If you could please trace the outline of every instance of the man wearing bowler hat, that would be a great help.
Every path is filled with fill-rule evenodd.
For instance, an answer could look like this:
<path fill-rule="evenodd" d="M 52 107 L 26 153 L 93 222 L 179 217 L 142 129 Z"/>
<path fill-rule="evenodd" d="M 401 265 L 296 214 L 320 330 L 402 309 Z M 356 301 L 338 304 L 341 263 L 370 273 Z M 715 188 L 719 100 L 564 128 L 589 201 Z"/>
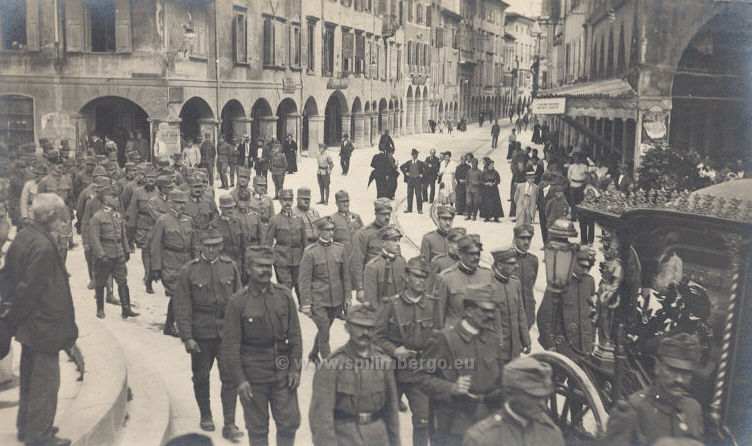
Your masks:
<path fill-rule="evenodd" d="M 318 236 L 315 223 L 320 217 L 318 211 L 310 206 L 311 194 L 310 188 L 306 187 L 302 187 L 297 190 L 297 205 L 292 208 L 293 215 L 297 216 L 303 221 L 306 233 L 306 246 L 317 242 Z"/>
<path fill-rule="evenodd" d="M 447 240 L 447 233 L 452 227 L 455 215 L 455 211 L 453 207 L 448 205 L 438 205 L 437 211 L 438 228 L 424 235 L 421 242 L 420 253 L 425 258 L 429 265 L 435 257 L 448 251 L 449 243 Z"/>
<path fill-rule="evenodd" d="M 657 444 L 658 440 L 667 438 L 690 439 L 703 441 L 704 422 L 701 406 L 689 393 L 691 383 L 694 371 L 700 366 L 701 346 L 696 336 L 684 333 L 665 336 L 660 342 L 654 367 L 655 379 L 648 388 L 635 393 L 625 400 L 618 401 L 610 414 L 607 426 L 605 444 L 616 446 Z"/>
<path fill-rule="evenodd" d="M 369 261 L 365 268 L 364 275 L 364 298 L 363 303 L 368 302 L 378 310 L 382 304 L 382 299 L 398 294 L 404 290 L 404 275 L 406 262 L 400 251 L 400 242 L 402 235 L 397 226 L 389 225 L 380 229 L 378 235 L 382 242 L 382 249 L 380 254 Z"/>
<path fill-rule="evenodd" d="M 565 444 L 561 431 L 543 409 L 545 402 L 553 391 L 552 370 L 550 366 L 531 357 L 517 358 L 503 368 L 503 383 L 504 403 L 503 407 L 468 430 L 464 437 L 463 446 L 488 446 L 497 445 L 501 440 L 505 445 L 536 446 L 561 446 Z"/>
<path fill-rule="evenodd" d="M 328 360 L 329 366 L 316 369 L 313 382 L 313 391 L 309 413 L 309 420 L 314 446 L 396 446 L 400 445 L 399 432 L 399 414 L 397 400 L 397 392 L 393 370 L 389 367 L 390 359 L 372 344 L 376 322 L 376 311 L 368 304 L 356 304 L 348 311 L 346 325 L 349 336 L 347 344 L 332 353 Z"/>
<path fill-rule="evenodd" d="M 529 353 L 531 344 L 526 316 L 522 299 L 520 282 L 516 275 L 517 269 L 517 262 L 515 249 L 512 245 L 491 252 L 494 262 L 492 269 L 494 278 L 492 282 L 493 293 L 499 309 L 496 328 L 500 338 L 501 359 L 507 362 L 519 357 L 520 353 Z"/>
<path fill-rule="evenodd" d="M 428 170 L 425 163 L 418 159 L 418 150 L 414 148 L 411 151 L 412 158 L 400 166 L 400 170 L 402 171 L 407 187 L 407 213 L 412 212 L 413 202 L 413 197 L 415 197 L 418 213 L 422 215 L 423 191 L 423 179 Z"/>
<path fill-rule="evenodd" d="M 282 189 L 279 193 L 279 200 L 282 208 L 278 214 L 270 219 L 263 244 L 274 247 L 275 262 L 274 267 L 277 283 L 285 285 L 299 293 L 298 288 L 298 275 L 300 263 L 306 243 L 306 236 L 303 221 L 292 213 L 293 190 L 289 189 Z"/>
<path fill-rule="evenodd" d="M 268 444 L 270 408 L 276 427 L 276 445 L 281 446 L 292 446 L 300 423 L 300 414 L 297 395 L 302 363 L 302 341 L 297 309 L 289 289 L 284 286 L 270 282 L 275 255 L 270 246 L 252 246 L 246 250 L 245 266 L 248 284 L 233 295 L 225 309 L 224 330 L 220 352 L 229 381 L 236 386 L 243 408 L 251 446 L 264 446 Z"/>
<path fill-rule="evenodd" d="M 351 282 L 343 244 L 333 241 L 334 224 L 329 217 L 323 217 L 316 221 L 318 237 L 317 243 L 308 246 L 303 254 L 300 265 L 299 286 L 300 291 L 299 298 L 302 312 L 313 320 L 317 328 L 317 332 L 312 349 L 308 356 L 309 361 L 318 362 L 320 358 L 326 358 L 331 352 L 329 345 L 329 331 L 334 320 L 347 310 L 351 302 Z"/>
<path fill-rule="evenodd" d="M 184 266 L 179 273 L 174 300 L 175 317 L 181 339 L 187 352 L 191 355 L 191 364 L 194 393 L 200 414 L 200 428 L 212 432 L 215 428 L 210 407 L 210 370 L 217 359 L 221 382 L 221 398 L 224 418 L 223 437 L 234 441 L 243 435 L 235 424 L 235 418 L 237 395 L 234 385 L 228 378 L 220 353 L 226 305 L 234 293 L 242 287 L 240 272 L 235 262 L 229 257 L 220 254 L 224 237 L 217 229 L 211 228 L 201 234 L 200 240 L 202 245 L 201 254 Z"/>

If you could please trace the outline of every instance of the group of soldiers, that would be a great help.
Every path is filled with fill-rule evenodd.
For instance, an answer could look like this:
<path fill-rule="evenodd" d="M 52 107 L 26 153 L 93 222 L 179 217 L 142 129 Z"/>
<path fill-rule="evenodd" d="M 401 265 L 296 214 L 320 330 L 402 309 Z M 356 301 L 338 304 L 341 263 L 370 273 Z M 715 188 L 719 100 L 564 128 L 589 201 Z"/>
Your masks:
<path fill-rule="evenodd" d="M 115 302 L 111 281 L 116 281 L 123 318 L 138 316 L 131 307 L 126 265 L 136 246 L 141 250 L 146 291 L 153 294 L 152 281 L 160 280 L 169 299 L 163 333 L 179 337 L 191 358 L 194 391 L 203 431 L 216 430 L 210 407 L 209 373 L 216 359 L 222 383 L 223 437 L 237 442 L 244 435 L 235 423 L 236 401 L 240 398 L 251 445 L 268 445 L 269 409 L 275 420 L 277 445 L 292 445 L 301 420 L 297 392 L 304 363 L 299 313 L 311 318 L 318 331 L 307 360 L 317 365 L 309 414 L 314 444 L 400 444 L 398 416 L 404 394 L 411 410 L 413 445 L 444 445 L 529 444 L 565 444 L 561 432 L 545 411 L 545 402 L 554 390 L 552 367 L 531 357 L 530 327 L 536 322 L 534 289 L 540 260 L 528 250 L 535 230 L 528 224 L 515 226 L 511 244 L 492 251 L 493 263 L 489 269 L 479 263 L 483 246 L 479 236 L 454 225 L 455 210 L 450 206 L 437 205 L 437 229 L 422 237 L 420 255 L 406 260 L 400 253 L 401 230 L 390 223 L 393 203 L 384 197 L 374 201 L 374 220 L 366 226 L 359 215 L 350 211 L 348 192 L 336 192 L 337 213 L 322 218 L 310 205 L 310 188 L 299 188 L 295 207 L 292 189 L 279 190 L 280 211 L 275 213 L 264 175 L 252 178 L 247 168 L 238 169 L 238 187 L 216 199 L 207 172 L 158 159 L 156 165 L 141 162 L 131 153 L 123 171 L 108 157 L 90 156 L 71 162 L 54 150 L 31 165 L 17 202 L 17 221 L 23 225 L 23 207 L 41 190 L 60 194 L 76 217 L 76 227 L 81 233 L 99 318 L 104 318 L 104 299 Z M 668 338 L 659 350 L 656 386 L 618 405 L 607 435 L 622 444 L 650 443 L 661 436 L 700 437 L 699 406 L 683 393 L 698 357 L 696 339 Z M 541 346 L 574 357 L 590 350 L 593 342 L 590 308 L 595 282 L 588 273 L 595 256 L 584 246 L 578 252 L 572 279 L 564 293 L 546 292 L 537 313 Z M 343 319 L 350 340 L 332 353 L 329 343 L 331 327 L 337 319 Z M 70 235 L 58 237 L 61 253 L 73 247 Z M 548 235 L 556 236 L 559 228 L 554 224 Z M 561 317 L 554 316 L 554 308 L 563 308 Z"/>

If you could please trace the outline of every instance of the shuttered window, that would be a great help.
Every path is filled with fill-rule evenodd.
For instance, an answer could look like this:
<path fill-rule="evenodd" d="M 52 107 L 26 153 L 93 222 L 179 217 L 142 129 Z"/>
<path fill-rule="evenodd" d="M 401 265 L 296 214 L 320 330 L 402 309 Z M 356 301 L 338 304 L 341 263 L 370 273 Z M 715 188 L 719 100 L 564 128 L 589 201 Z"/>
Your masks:
<path fill-rule="evenodd" d="M 354 71 L 354 34 L 350 32 L 346 29 L 342 27 L 342 73 L 350 73 Z"/>
<path fill-rule="evenodd" d="M 0 2 L 0 32 L 2 36 L 2 49 L 9 50 L 39 51 L 39 7 L 38 0 L 12 0 Z"/>
<path fill-rule="evenodd" d="M 365 36 L 361 33 L 356 34 L 355 39 L 355 73 L 360 74 L 365 73 Z"/>
<path fill-rule="evenodd" d="M 270 18 L 264 18 L 263 35 L 263 64 L 266 66 L 274 66 L 274 52 L 275 48 L 274 41 L 275 35 L 274 20 Z"/>
<path fill-rule="evenodd" d="M 132 52 L 131 12 L 131 4 L 130 0 L 115 0 L 115 33 L 116 51 L 120 53 L 128 53 Z"/>
<path fill-rule="evenodd" d="M 295 68 L 300 68 L 301 64 L 301 30 L 299 25 L 291 25 L 289 33 L 289 63 L 290 67 Z"/>

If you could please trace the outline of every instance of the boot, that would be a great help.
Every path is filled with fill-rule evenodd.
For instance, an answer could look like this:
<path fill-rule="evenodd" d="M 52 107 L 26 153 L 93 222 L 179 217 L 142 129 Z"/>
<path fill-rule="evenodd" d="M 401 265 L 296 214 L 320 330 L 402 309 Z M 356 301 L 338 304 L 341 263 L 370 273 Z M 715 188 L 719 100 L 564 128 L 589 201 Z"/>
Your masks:
<path fill-rule="evenodd" d="M 163 332 L 163 334 L 169 336 L 178 337 L 178 332 L 175 326 L 175 321 L 174 314 L 172 297 L 170 297 L 169 300 L 167 312 Z"/>
<path fill-rule="evenodd" d="M 139 316 L 139 313 L 133 312 L 131 308 L 129 290 L 128 286 L 124 284 L 118 286 L 118 292 L 121 302 L 121 315 L 123 319 L 127 319 L 129 317 L 135 317 Z"/>
<path fill-rule="evenodd" d="M 154 294 L 154 289 L 153 291 L 152 282 L 154 282 L 150 279 L 146 279 L 145 281 L 146 293 L 149 294 Z"/>
<path fill-rule="evenodd" d="M 268 434 L 250 434 L 249 432 L 249 441 L 251 446 L 267 446 L 269 445 L 268 438 Z"/>
<path fill-rule="evenodd" d="M 97 309 L 96 314 L 97 318 L 103 319 L 105 318 L 104 305 L 104 297 L 105 291 L 104 287 L 96 287 L 95 290 L 96 307 Z"/>
<path fill-rule="evenodd" d="M 107 285 L 107 293 L 106 302 L 110 304 L 116 305 L 120 305 L 120 301 L 115 298 L 114 295 L 113 284 L 113 280 L 111 276 L 108 280 Z"/>
<path fill-rule="evenodd" d="M 295 431 L 289 432 L 283 432 L 277 431 L 276 436 L 276 446 L 293 446 L 295 438 Z"/>
<path fill-rule="evenodd" d="M 325 191 L 325 195 L 324 204 L 327 205 L 328 205 L 329 197 L 329 188 L 326 188 Z"/>

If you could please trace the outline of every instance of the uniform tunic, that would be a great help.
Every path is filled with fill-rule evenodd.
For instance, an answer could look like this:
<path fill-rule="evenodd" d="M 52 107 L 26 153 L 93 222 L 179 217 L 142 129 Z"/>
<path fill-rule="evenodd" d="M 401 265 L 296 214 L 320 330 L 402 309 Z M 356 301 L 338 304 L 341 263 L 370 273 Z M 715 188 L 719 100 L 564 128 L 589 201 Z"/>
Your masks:
<path fill-rule="evenodd" d="M 473 272 L 459 262 L 450 267 L 438 274 L 432 294 L 441 301 L 440 308 L 441 317 L 439 326 L 444 327 L 449 327 L 458 321 L 463 313 L 463 304 L 464 292 L 468 285 L 488 283 L 492 280 L 492 274 L 489 269 L 479 266 Z"/>
<path fill-rule="evenodd" d="M 496 446 L 503 438 L 503 445 L 518 446 L 564 446 L 565 442 L 559 429 L 549 416 L 542 412 L 530 420 L 514 414 L 506 407 L 481 421 L 468 430 L 464 437 L 463 446 Z"/>
<path fill-rule="evenodd" d="M 229 218 L 219 215 L 210 222 L 209 226 L 215 227 L 223 236 L 223 240 L 221 253 L 234 261 L 238 267 L 242 269 L 246 245 L 246 241 L 244 237 L 243 222 L 235 215 Z"/>
<path fill-rule="evenodd" d="M 269 246 L 274 245 L 274 265 L 278 283 L 286 284 L 291 288 L 297 284 L 298 270 L 306 243 L 305 228 L 301 219 L 285 211 L 281 211 L 271 219 L 265 235 L 264 244 Z"/>
<path fill-rule="evenodd" d="M 184 213 L 192 217 L 194 224 L 196 230 L 207 230 L 210 222 L 220 214 L 214 201 L 211 197 L 204 194 L 200 197 L 190 196 L 185 205 Z"/>
<path fill-rule="evenodd" d="M 158 196 L 159 192 L 154 188 L 142 186 L 135 191 L 127 212 L 127 225 L 135 229 L 135 241 L 138 247 L 143 249 L 148 244 L 149 234 L 153 226 L 155 221 L 149 208 L 148 204 L 151 199 Z"/>
<path fill-rule="evenodd" d="M 307 244 L 315 243 L 318 238 L 318 231 L 314 222 L 320 218 L 318 211 L 312 208 L 305 210 L 299 208 L 298 206 L 293 206 L 292 211 L 293 215 L 299 217 L 303 221 L 306 234 Z"/>
<path fill-rule="evenodd" d="M 447 253 L 436 256 L 430 264 L 430 271 L 425 283 L 425 289 L 431 292 L 433 291 L 437 275 L 452 266 L 459 261 L 459 257 L 448 252 Z"/>
<path fill-rule="evenodd" d="M 560 297 L 546 289 L 537 314 L 537 323 L 540 336 L 539 341 L 542 347 L 546 349 L 552 349 L 569 357 L 575 361 L 592 350 L 594 339 L 593 328 L 590 316 L 592 302 L 591 298 L 595 295 L 595 286 L 593 277 L 586 274 L 577 279 L 571 279 L 567 289 L 561 296 L 560 313 L 555 315 L 557 306 L 555 300 Z"/>
<path fill-rule="evenodd" d="M 499 308 L 499 315 L 496 321 L 496 328 L 500 337 L 500 355 L 502 360 L 509 361 L 520 356 L 522 348 L 531 345 L 527 322 L 521 294 L 521 286 L 519 280 L 513 276 L 508 278 L 495 274 L 492 282 L 494 297 Z"/>
<path fill-rule="evenodd" d="M 313 436 L 313 444 L 319 446 L 360 446 L 399 445 L 399 416 L 396 384 L 392 370 L 382 365 L 390 359 L 373 346 L 366 357 L 359 356 L 348 343 L 331 354 L 328 361 L 329 366 L 316 369 L 314 377 L 312 398 L 309 413 L 309 422 Z M 358 423 L 359 417 L 372 417 L 373 421 Z"/>
<path fill-rule="evenodd" d="M 172 211 L 159 217 L 156 221 L 152 235 L 150 253 L 151 257 L 151 271 L 161 271 L 161 279 L 167 295 L 173 297 L 177 282 L 178 274 L 184 265 L 192 260 L 194 248 L 194 232 L 192 219 L 185 215 L 177 215 Z"/>
<path fill-rule="evenodd" d="M 308 247 L 303 254 L 300 266 L 299 285 L 301 293 L 301 304 L 316 307 L 337 307 L 342 305 L 345 301 L 350 299 L 351 291 L 351 283 L 345 262 L 344 246 L 335 242 L 319 242 Z"/>
<path fill-rule="evenodd" d="M 517 272 L 516 274 L 520 281 L 522 286 L 522 301 L 524 306 L 527 323 L 529 329 L 535 322 L 535 305 L 534 288 L 538 273 L 539 263 L 538 257 L 528 252 L 524 254 L 516 250 L 517 262 Z"/>
<path fill-rule="evenodd" d="M 389 297 L 400 293 L 405 289 L 404 278 L 404 274 L 406 267 L 406 260 L 400 255 L 387 254 L 383 249 L 381 255 L 372 259 L 365 267 L 364 276 L 364 294 L 365 302 L 370 303 L 373 307 L 377 309 L 381 307 L 383 298 Z"/>
<path fill-rule="evenodd" d="M 444 254 L 449 251 L 449 243 L 446 237 L 446 233 L 438 229 L 428 233 L 423 236 L 421 244 L 420 253 L 425 260 L 429 265 L 433 260 L 433 259 L 439 255 Z"/>
<path fill-rule="evenodd" d="M 373 258 L 379 255 L 382 251 L 383 242 L 378 236 L 378 232 L 382 227 L 373 222 L 367 226 L 360 229 L 356 233 L 351 246 L 351 255 L 350 262 L 353 285 L 356 290 L 364 290 L 364 273 L 365 265 Z"/>

